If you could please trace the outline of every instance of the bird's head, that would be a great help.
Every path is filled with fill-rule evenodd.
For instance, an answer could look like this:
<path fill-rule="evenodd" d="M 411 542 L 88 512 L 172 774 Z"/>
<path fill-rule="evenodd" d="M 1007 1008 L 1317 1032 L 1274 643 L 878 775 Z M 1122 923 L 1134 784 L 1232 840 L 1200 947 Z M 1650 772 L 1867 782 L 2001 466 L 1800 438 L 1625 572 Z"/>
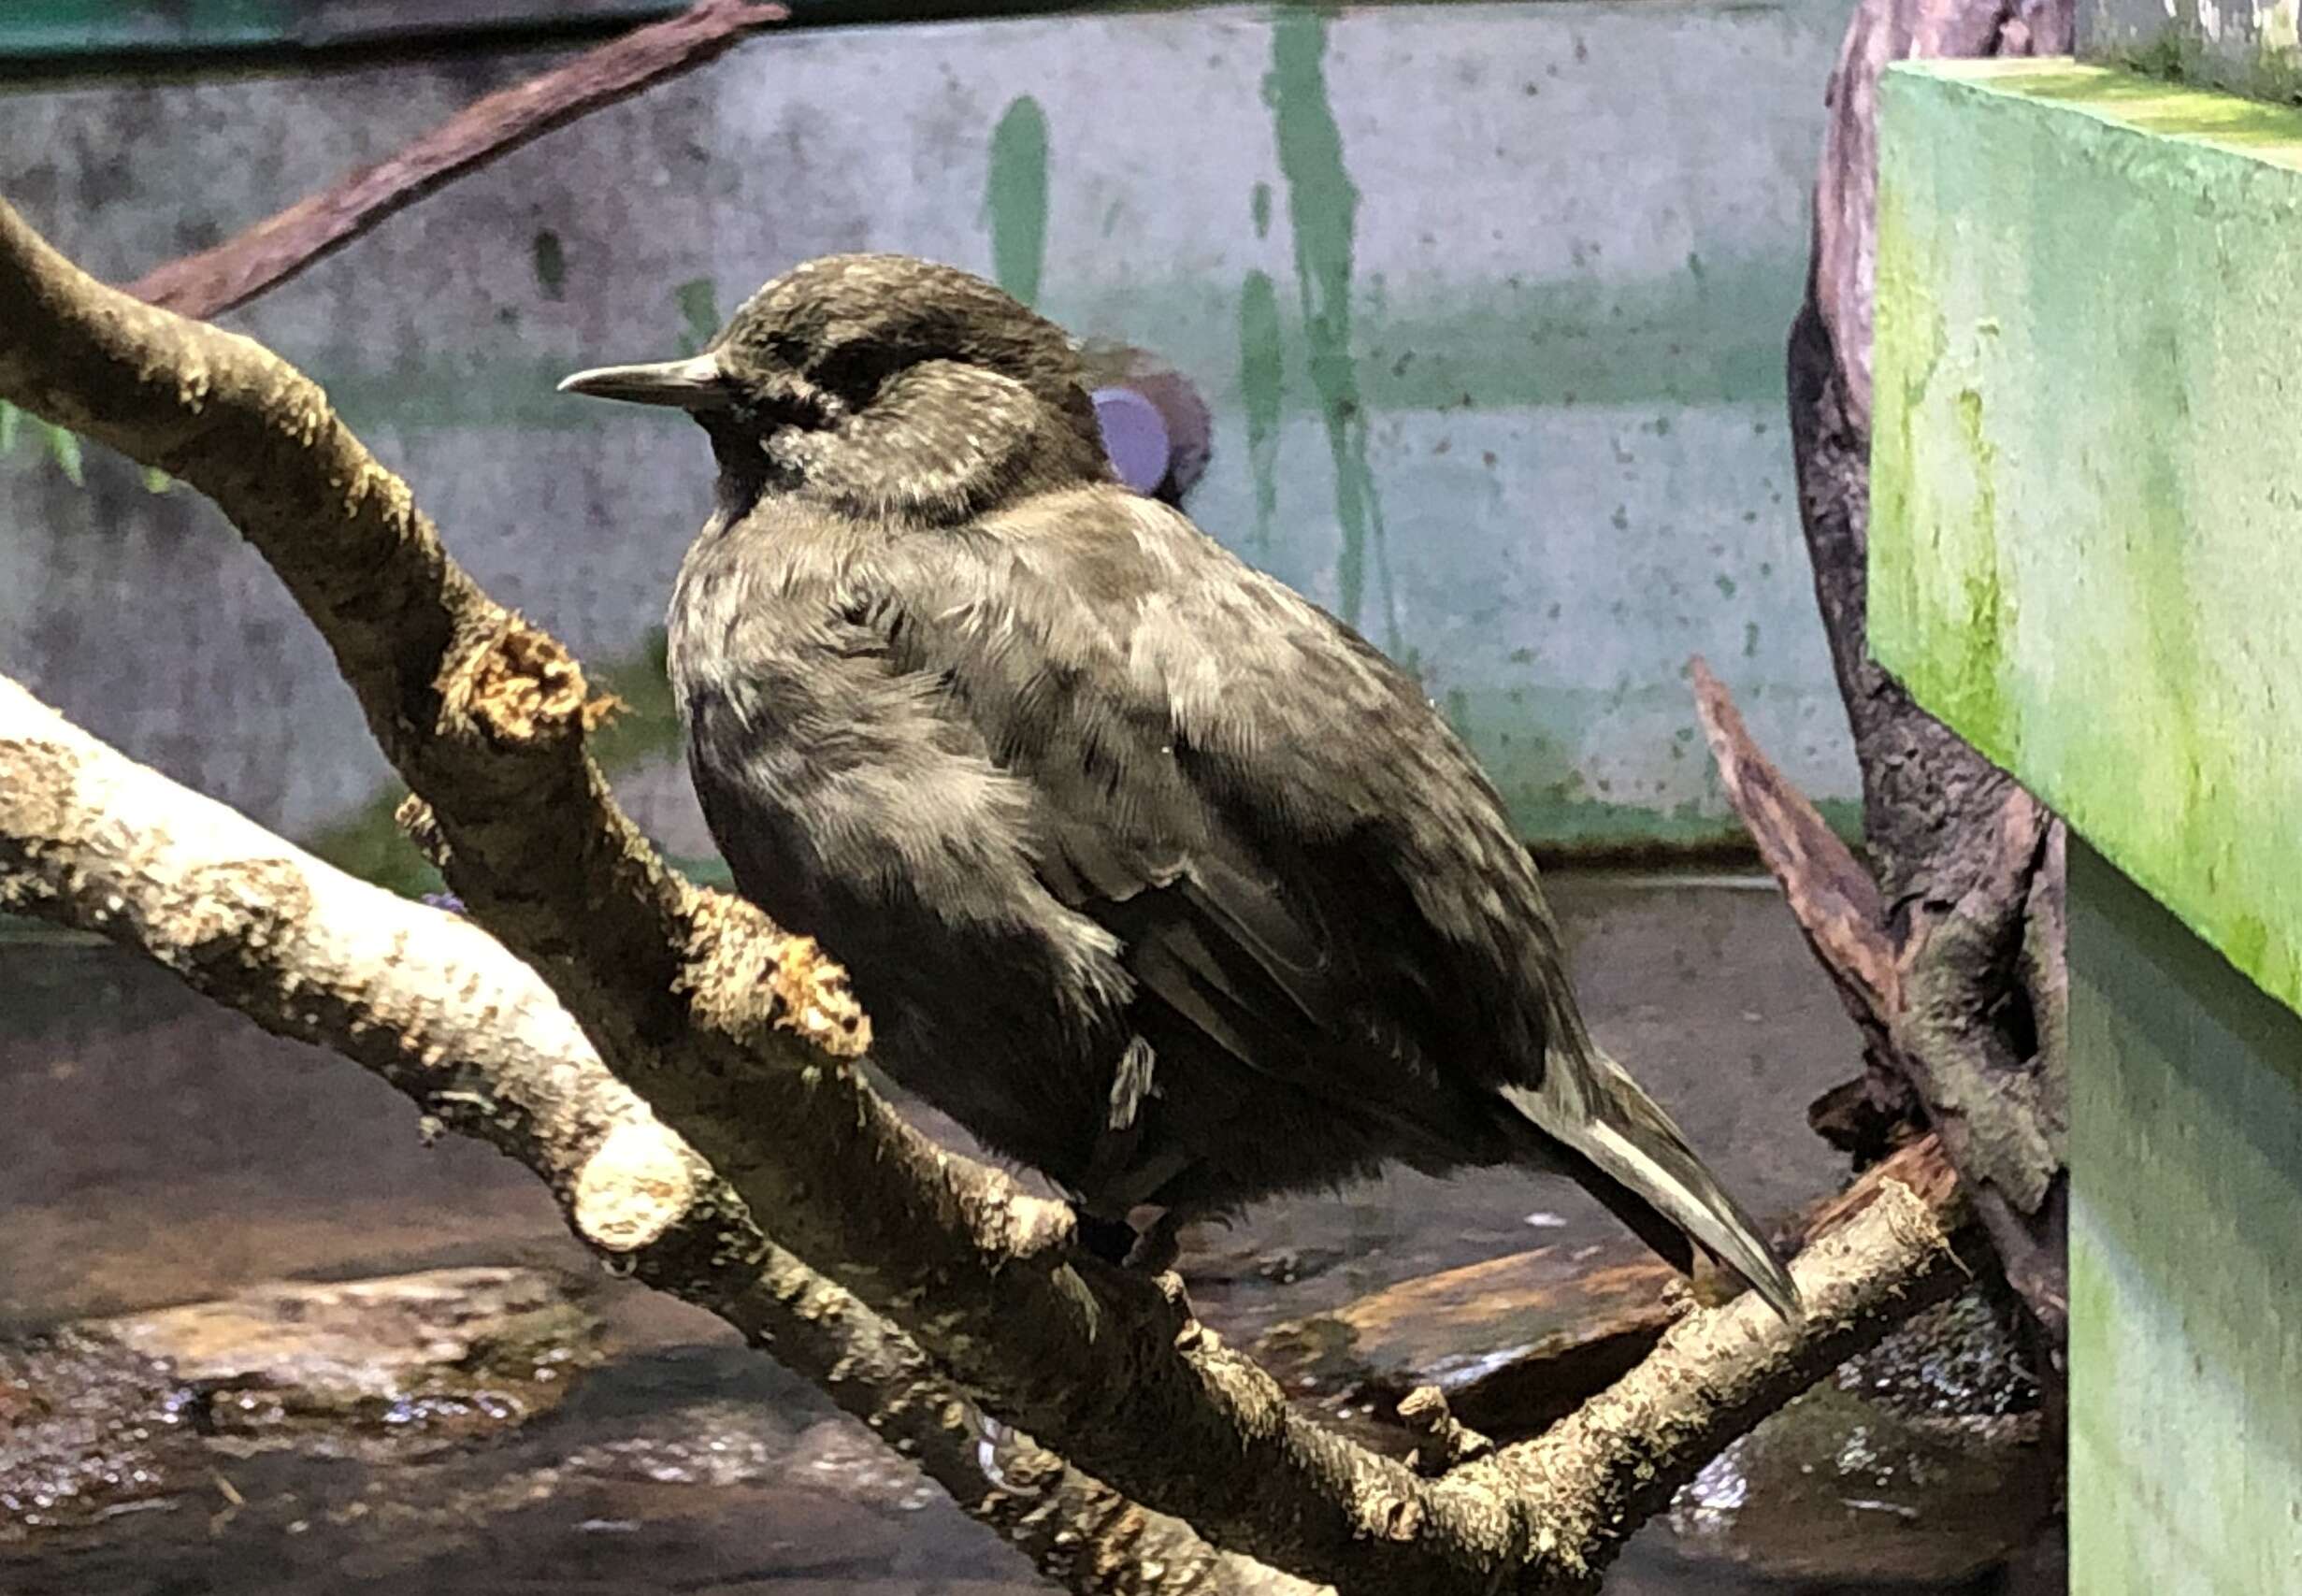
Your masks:
<path fill-rule="evenodd" d="M 727 488 L 745 497 L 776 491 L 814 494 L 863 511 L 961 520 L 1016 495 L 1109 476 L 1094 410 L 1082 386 L 1075 345 L 1063 331 L 985 280 L 955 268 L 902 256 L 859 254 L 825 257 L 798 266 L 754 294 L 701 352 L 687 359 L 582 370 L 560 382 L 562 392 L 686 409 L 711 434 Z"/>

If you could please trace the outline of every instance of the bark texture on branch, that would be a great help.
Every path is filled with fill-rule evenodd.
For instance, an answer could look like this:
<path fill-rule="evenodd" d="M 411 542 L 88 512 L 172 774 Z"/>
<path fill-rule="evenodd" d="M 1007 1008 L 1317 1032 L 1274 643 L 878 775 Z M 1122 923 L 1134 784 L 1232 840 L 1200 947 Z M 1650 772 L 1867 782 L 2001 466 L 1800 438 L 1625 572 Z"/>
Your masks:
<path fill-rule="evenodd" d="M 492 602 L 449 557 L 406 488 L 367 454 L 309 381 L 262 347 L 158 309 L 90 280 L 0 206 L 0 395 L 200 487 L 266 557 L 327 639 L 381 746 L 431 812 L 453 887 L 478 922 L 546 983 L 611 1070 L 801 1258 L 898 1324 L 1000 1417 L 1049 1440 L 1129 1496 L 1185 1517 L 1212 1541 L 1351 1591 L 1582 1590 L 1637 1517 L 1761 1416 L 1765 1394 L 1811 1378 L 1899 1321 L 1956 1268 L 1925 1203 L 1878 1203 L 1793 1266 L 1810 1314 L 1787 1327 L 1753 1300 L 1695 1315 L 1606 1398 L 1612 1418 L 1425 1480 L 1291 1412 L 1272 1378 L 1196 1323 L 1177 1287 L 1074 1257 L 1070 1209 L 1027 1196 L 1006 1176 L 942 1152 L 890 1112 L 852 1066 L 869 1033 L 834 965 L 745 902 L 695 888 L 668 870 L 614 804 L 583 743 L 591 710 L 580 668 L 554 640 Z"/>
<path fill-rule="evenodd" d="M 2072 36 L 2072 0 L 1859 0 L 1830 89 L 1806 298 L 1789 336 L 1789 409 L 1804 525 L 1822 615 L 1863 775 L 1865 835 L 1877 877 L 1863 869 L 1751 740 L 1722 684 L 1698 669 L 1698 706 L 1727 789 L 1865 1039 L 1864 1138 L 1892 1136 L 1897 1121 L 1918 1118 L 1938 1129 L 2008 1272 L 2057 1357 L 2066 1338 L 2067 1295 L 2064 1263 L 2067 1066 L 2064 1047 L 2062 824 L 1911 698 L 1870 655 L 1867 638 L 1867 544 L 1878 81 L 1894 59 L 2067 53 Z"/>
<path fill-rule="evenodd" d="M 787 21 L 788 7 L 769 0 L 703 0 L 679 16 L 640 28 L 583 52 L 553 71 L 478 100 L 382 162 L 365 167 L 210 249 L 166 263 L 127 286 L 128 294 L 185 315 L 210 319 L 280 283 L 456 177 L 581 116 L 711 60 L 754 31 Z"/>
<path fill-rule="evenodd" d="M 575 1234 L 613 1268 L 714 1313 L 866 1423 L 1049 1575 L 1083 1596 L 1309 1596 L 1313 1587 L 1247 1560 L 1216 1552 L 1179 1520 L 1150 1513 L 1020 1436 L 999 1443 L 996 1481 L 984 1468 L 984 1428 L 972 1403 L 899 1330 L 762 1234 L 734 1193 L 604 1067 L 579 1027 L 534 972 L 470 922 L 352 878 L 235 812 L 120 755 L 0 677 L 0 907 L 104 933 L 276 1034 L 333 1048 L 385 1079 L 441 1127 L 489 1143 L 544 1180 Z"/>

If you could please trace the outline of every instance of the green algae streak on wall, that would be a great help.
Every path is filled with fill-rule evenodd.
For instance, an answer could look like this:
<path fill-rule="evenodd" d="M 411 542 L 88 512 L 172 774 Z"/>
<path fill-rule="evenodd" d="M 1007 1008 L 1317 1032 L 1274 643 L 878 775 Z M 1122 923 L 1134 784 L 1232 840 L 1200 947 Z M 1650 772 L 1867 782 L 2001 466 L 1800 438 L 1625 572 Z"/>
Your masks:
<path fill-rule="evenodd" d="M 1368 460 L 1366 410 L 1359 392 L 1352 324 L 1354 243 L 1360 195 L 1345 165 L 1341 134 L 1331 107 L 1324 69 L 1331 21 L 1323 10 L 1288 8 L 1273 25 L 1271 67 L 1264 80 L 1264 95 L 1273 111 L 1278 160 L 1285 182 L 1307 367 L 1327 436 L 1334 471 L 1334 513 L 1342 540 L 1334 573 L 1339 614 L 1355 626 L 1362 622 L 1369 561 L 1374 560 L 1381 588 L 1381 640 L 1395 653 L 1402 641 L 1383 549 L 1380 501 Z"/>
<path fill-rule="evenodd" d="M 985 208 L 991 237 L 994 281 L 1026 305 L 1037 304 L 1044 261 L 1049 196 L 1048 130 L 1044 113 L 1036 98 L 1023 94 L 1009 104 L 991 133 Z"/>

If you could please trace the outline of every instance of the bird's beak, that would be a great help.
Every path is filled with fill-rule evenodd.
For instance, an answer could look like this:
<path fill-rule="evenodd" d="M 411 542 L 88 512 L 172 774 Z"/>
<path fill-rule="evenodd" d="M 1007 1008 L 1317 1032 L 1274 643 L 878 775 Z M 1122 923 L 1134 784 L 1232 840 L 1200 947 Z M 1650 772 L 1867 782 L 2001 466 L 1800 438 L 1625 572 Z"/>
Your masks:
<path fill-rule="evenodd" d="M 714 355 L 709 352 L 685 359 L 656 363 L 605 367 L 578 372 L 562 380 L 557 386 L 559 392 L 701 411 L 725 408 L 734 401 L 733 388 Z"/>

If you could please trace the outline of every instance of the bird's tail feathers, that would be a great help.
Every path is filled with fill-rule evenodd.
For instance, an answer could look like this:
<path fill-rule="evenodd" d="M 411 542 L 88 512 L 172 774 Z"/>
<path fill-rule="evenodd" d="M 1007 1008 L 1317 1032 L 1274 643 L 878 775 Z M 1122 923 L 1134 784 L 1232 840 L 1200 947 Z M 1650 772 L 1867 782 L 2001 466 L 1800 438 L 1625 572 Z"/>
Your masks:
<path fill-rule="evenodd" d="M 1787 1321 L 1801 1314 L 1796 1286 L 1751 1218 L 1714 1177 L 1662 1109 L 1614 1062 L 1600 1055 L 1579 1070 L 1553 1057 L 1543 1088 L 1506 1086 L 1503 1094 L 1529 1121 L 1603 1178 L 1583 1183 L 1656 1251 L 1683 1269 L 1691 1263 L 1688 1238 L 1739 1274 Z"/>

